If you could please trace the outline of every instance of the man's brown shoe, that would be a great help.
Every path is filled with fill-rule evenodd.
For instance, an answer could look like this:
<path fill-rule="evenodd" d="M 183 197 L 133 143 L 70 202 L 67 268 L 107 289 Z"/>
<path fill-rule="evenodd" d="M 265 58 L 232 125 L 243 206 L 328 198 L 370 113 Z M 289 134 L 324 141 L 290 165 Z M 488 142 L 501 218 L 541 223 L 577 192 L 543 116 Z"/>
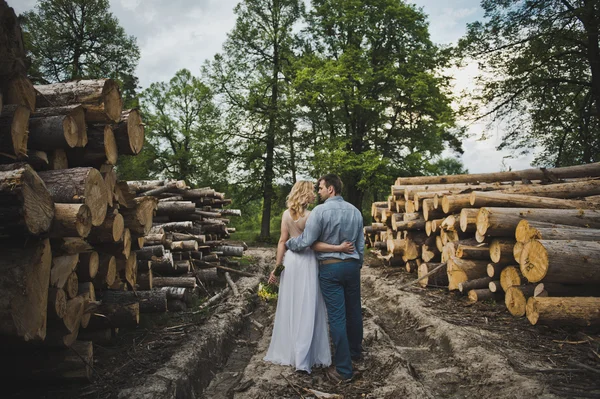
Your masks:
<path fill-rule="evenodd" d="M 325 370 L 326 374 L 330 381 L 334 382 L 335 383 L 348 382 L 352 380 L 352 376 L 351 378 L 346 378 L 341 375 L 336 369 L 335 366 L 330 366 Z"/>

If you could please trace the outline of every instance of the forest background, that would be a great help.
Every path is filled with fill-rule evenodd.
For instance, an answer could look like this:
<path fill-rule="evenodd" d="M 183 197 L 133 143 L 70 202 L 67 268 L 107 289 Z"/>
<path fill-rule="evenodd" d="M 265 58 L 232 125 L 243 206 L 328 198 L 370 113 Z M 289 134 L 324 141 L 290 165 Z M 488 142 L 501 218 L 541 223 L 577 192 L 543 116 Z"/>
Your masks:
<path fill-rule="evenodd" d="M 430 40 L 428 17 L 421 8 L 400 0 L 241 0 L 234 10 L 236 21 L 221 50 L 193 72 L 182 68 L 169 81 L 153 83 L 141 91 L 135 72 L 141 54 L 136 40 L 110 11 L 109 0 L 38 0 L 33 9 L 19 14 L 31 62 L 30 79 L 39 84 L 79 79 L 111 77 L 120 82 L 127 107 L 140 107 L 146 126 L 146 145 L 137 157 L 121 156 L 117 170 L 120 179 L 181 178 L 194 187 L 210 186 L 226 193 L 244 216 L 234 222 L 237 239 L 276 242 L 286 194 L 297 179 L 315 179 L 325 172 L 339 173 L 345 183 L 343 197 L 365 211 L 373 200 L 386 200 L 393 180 L 398 176 L 465 173 L 461 160 L 447 154 L 460 154 L 470 124 L 483 122 L 491 129 L 501 126 L 503 134 L 499 148 L 510 148 L 517 154 L 536 149 L 535 166 L 564 166 L 600 160 L 600 48 L 599 44 L 600 4 L 591 0 L 482 0 L 483 18 L 467 25 L 467 34 L 455 45 L 437 45 Z M 453 69 L 475 64 L 479 67 L 470 92 L 460 94 L 452 91 Z"/>

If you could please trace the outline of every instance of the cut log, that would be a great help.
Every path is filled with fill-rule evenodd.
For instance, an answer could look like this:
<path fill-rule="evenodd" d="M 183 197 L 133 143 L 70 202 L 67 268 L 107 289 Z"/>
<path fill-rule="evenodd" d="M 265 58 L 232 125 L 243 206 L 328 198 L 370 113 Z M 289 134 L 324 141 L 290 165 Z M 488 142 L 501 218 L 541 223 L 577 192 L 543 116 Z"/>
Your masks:
<path fill-rule="evenodd" d="M 68 159 L 65 150 L 61 149 L 57 149 L 48 153 L 48 170 L 67 169 L 68 167 Z"/>
<path fill-rule="evenodd" d="M 600 239 L 600 229 L 583 228 L 579 228 L 571 226 L 552 224 L 541 222 L 536 222 L 525 220 L 521 220 L 517 226 L 515 234 L 517 241 L 524 243 L 534 239 L 555 240 L 567 240 L 590 241 L 596 241 Z"/>
<path fill-rule="evenodd" d="M 497 280 L 490 281 L 488 287 L 490 291 L 495 293 L 498 292 L 504 292 L 501 287 L 501 285 L 500 281 L 496 279 Z"/>
<path fill-rule="evenodd" d="M 520 286 L 513 286 L 509 287 L 505 294 L 505 304 L 508 310 L 513 316 L 520 317 L 525 316 L 526 312 L 527 298 L 533 296 L 535 286 L 531 285 L 524 285 Z"/>
<path fill-rule="evenodd" d="M 487 276 L 487 261 L 462 259 L 455 257 L 453 257 L 448 260 L 447 270 L 449 282 L 449 290 L 457 290 L 459 283 Z"/>
<path fill-rule="evenodd" d="M 406 262 L 405 263 L 405 270 L 409 273 L 413 273 L 417 271 L 418 270 L 418 266 L 421 264 L 421 260 L 420 259 L 416 259 L 414 260 L 410 260 Z"/>
<path fill-rule="evenodd" d="M 188 240 L 184 241 L 175 241 L 171 243 L 171 247 L 170 247 L 172 251 L 197 251 L 198 249 L 198 242 L 194 240 Z"/>
<path fill-rule="evenodd" d="M 470 194 L 455 194 L 453 195 L 444 195 L 441 201 L 442 211 L 447 214 L 458 212 L 465 208 L 471 208 L 470 201 Z"/>
<path fill-rule="evenodd" d="M 102 164 L 99 170 L 104 179 L 107 191 L 107 203 L 109 207 L 114 207 L 115 188 L 117 183 L 117 176 L 114 165 Z"/>
<path fill-rule="evenodd" d="M 52 151 L 58 149 L 74 148 L 81 140 L 79 136 L 79 129 L 75 120 L 69 116 L 63 115 L 54 115 L 56 116 L 38 117 L 33 117 L 29 119 L 29 125 L 28 148 L 45 151 Z"/>
<path fill-rule="evenodd" d="M 94 330 L 110 328 L 135 328 L 139 323 L 139 318 L 140 308 L 139 303 L 123 304 L 103 303 L 92 316 L 87 328 L 90 330 Z"/>
<path fill-rule="evenodd" d="M 65 283 L 64 287 L 62 287 L 66 294 L 68 299 L 72 299 L 76 297 L 78 294 L 78 287 L 79 283 L 76 272 L 72 272 L 67 279 L 66 283 Z"/>
<path fill-rule="evenodd" d="M 468 297 L 470 301 L 475 302 L 480 302 L 488 300 L 498 301 L 502 300 L 504 296 L 504 292 L 498 292 L 494 293 L 487 289 L 477 289 L 475 290 L 470 290 L 468 293 Z"/>
<path fill-rule="evenodd" d="M 461 231 L 466 232 L 475 232 L 477 229 L 477 216 L 479 212 L 479 209 L 473 208 L 463 208 L 460 213 L 460 225 Z"/>
<path fill-rule="evenodd" d="M 489 284 L 493 279 L 489 277 L 482 277 L 476 279 L 465 281 L 458 284 L 458 289 L 461 293 L 466 294 L 471 290 L 476 289 L 481 289 L 488 288 Z"/>
<path fill-rule="evenodd" d="M 115 138 L 119 153 L 126 155 L 137 155 L 142 149 L 144 142 L 144 128 L 139 111 L 136 109 L 122 111 L 120 123 L 114 127 Z"/>
<path fill-rule="evenodd" d="M 600 297 L 600 286 L 592 284 L 573 285 L 569 284 L 551 283 L 543 282 L 537 284 L 535 287 L 534 296 L 540 296 L 542 292 L 547 292 L 548 296 L 555 297 Z"/>
<path fill-rule="evenodd" d="M 65 204 L 55 203 L 55 215 L 50 229 L 48 233 L 49 237 L 86 237 L 89 235 L 92 228 L 92 213 L 88 206 L 84 204 Z"/>
<path fill-rule="evenodd" d="M 517 266 L 508 266 L 503 269 L 500 274 L 500 279 L 501 287 L 505 293 L 511 286 L 519 286 L 526 282 L 523 278 L 520 270 Z"/>
<path fill-rule="evenodd" d="M 395 183 L 398 185 L 424 185 L 471 183 L 488 183 L 508 181 L 535 180 L 552 180 L 569 178 L 588 177 L 593 177 L 600 176 L 600 163 L 593 163 L 591 164 L 549 169 L 543 168 L 538 169 L 536 168 L 517 171 L 513 171 L 490 173 L 470 174 L 435 176 L 425 176 L 398 178 Z"/>
<path fill-rule="evenodd" d="M 15 157 L 16 160 L 26 159 L 27 155 L 28 130 L 30 111 L 27 107 L 20 105 L 6 105 L 1 109 L 0 116 L 0 146 L 3 152 Z"/>
<path fill-rule="evenodd" d="M 0 89 L 0 91 L 6 90 L 6 104 L 16 104 L 24 106 L 33 112 L 36 108 L 35 90 L 31 82 L 24 73 L 18 73 L 10 78 L 6 87 Z"/>
<path fill-rule="evenodd" d="M 545 282 L 571 283 L 573 284 L 600 283 L 600 242 L 590 241 L 566 241 L 538 240 L 529 242 L 524 246 L 521 256 L 520 268 L 523 275 L 529 282 L 540 282 L 543 278 Z"/>
<path fill-rule="evenodd" d="M 442 267 L 432 274 L 426 277 L 423 277 L 433 270 L 437 267 L 441 265 L 440 263 L 421 263 L 418 268 L 418 272 L 419 284 L 422 287 L 432 286 L 433 287 L 448 287 L 448 278 L 446 266 Z"/>
<path fill-rule="evenodd" d="M 39 106 L 60 106 L 78 104 L 82 104 L 85 109 L 85 115 L 87 123 L 102 123 L 119 122 L 121 118 L 122 106 L 122 101 L 118 83 L 110 79 L 101 79 L 97 80 L 82 80 L 45 85 L 36 85 L 37 96 L 36 103 Z"/>
<path fill-rule="evenodd" d="M 218 246 L 213 249 L 215 253 L 216 252 L 222 253 L 223 256 L 228 256 L 241 257 L 243 256 L 244 248 L 239 246 L 236 246 L 226 245 L 224 246 Z"/>
<path fill-rule="evenodd" d="M 43 181 L 28 164 L 22 164 L 0 165 L 0 198 L 2 205 L 0 209 L 0 235 L 6 235 L 12 237 L 16 234 L 21 233 L 36 235 L 46 232 L 50 229 L 54 213 L 54 203 Z"/>
<path fill-rule="evenodd" d="M 516 228 L 521 219 L 583 227 L 600 228 L 600 211 L 593 210 L 573 209 L 543 209 L 521 208 L 500 208 L 486 207 L 481 208 L 477 216 L 477 232 L 483 235 L 504 236 L 509 237 L 514 236 Z"/>
<path fill-rule="evenodd" d="M 116 260 L 114 256 L 110 254 L 104 253 L 99 253 L 99 263 L 98 272 L 96 276 L 93 281 L 95 287 L 100 290 L 107 286 L 111 286 L 114 282 L 117 276 L 116 269 Z"/>
<path fill-rule="evenodd" d="M 433 204 L 433 200 L 431 199 L 426 199 L 424 200 L 423 201 L 423 207 L 422 211 L 425 221 L 430 220 L 436 219 L 440 218 L 444 216 L 444 212 L 440 209 L 435 209 Z"/>
<path fill-rule="evenodd" d="M 193 277 L 153 277 L 153 287 L 177 287 L 196 288 L 196 279 Z"/>
<path fill-rule="evenodd" d="M 150 262 L 150 267 L 155 277 L 163 275 L 170 275 L 174 274 L 174 266 L 172 254 L 168 252 L 162 257 L 158 258 L 153 258 Z"/>
<path fill-rule="evenodd" d="M 145 236 L 144 249 L 146 247 L 158 245 L 163 245 L 163 247 L 166 242 L 166 234 L 164 233 L 158 233 L 154 234 L 149 234 Z M 185 235 L 191 237 L 193 237 L 190 235 Z M 140 248 L 141 251 L 143 248 Z"/>
<path fill-rule="evenodd" d="M 513 257 L 516 262 L 520 264 L 521 256 L 522 251 L 524 246 L 524 243 L 520 242 L 517 241 L 514 246 L 513 249 Z"/>
<path fill-rule="evenodd" d="M 165 249 L 163 245 L 152 245 L 150 246 L 146 246 L 136 251 L 138 261 L 139 260 L 151 260 L 155 258 L 161 257 L 165 255 Z"/>
<path fill-rule="evenodd" d="M 103 303 L 114 304 L 124 304 L 139 303 L 139 309 L 140 313 L 162 313 L 167 311 L 167 292 L 160 290 L 147 290 L 145 291 L 104 291 L 102 297 Z"/>
<path fill-rule="evenodd" d="M 109 243 L 122 241 L 124 233 L 124 220 L 122 215 L 115 209 L 114 211 L 108 212 L 102 224 L 91 229 L 88 239 L 88 241 L 92 243 L 105 242 Z"/>
<path fill-rule="evenodd" d="M 526 314 L 529 321 L 532 325 L 548 325 L 559 326 L 563 325 L 594 326 L 600 325 L 600 298 L 592 297 L 575 297 L 571 298 L 563 297 L 532 297 L 527 300 Z"/>
<path fill-rule="evenodd" d="M 435 259 L 441 259 L 441 254 L 436 245 L 435 241 L 435 237 L 431 236 L 427 240 L 421 247 L 421 257 L 425 262 L 429 262 Z"/>
<path fill-rule="evenodd" d="M 144 272 L 138 273 L 137 280 L 137 285 L 140 291 L 141 290 L 151 290 L 153 287 L 153 280 L 152 271 L 151 269 L 146 272 Z M 139 268 L 140 264 L 138 262 L 138 270 Z"/>
<path fill-rule="evenodd" d="M 49 283 L 50 281 L 50 286 L 65 289 L 68 280 L 71 275 L 75 270 L 77 266 L 79 259 L 79 254 L 70 255 L 58 256 L 52 258 L 52 262 Z"/>
<path fill-rule="evenodd" d="M 193 234 L 194 228 L 193 224 L 190 220 L 185 222 L 174 222 L 157 224 L 153 224 L 152 227 L 151 232 L 157 232 L 161 230 L 165 232 L 169 232 L 176 231 L 181 232 L 185 231 Z"/>
<path fill-rule="evenodd" d="M 138 269 L 137 254 L 133 251 L 127 259 L 116 259 L 116 266 L 119 278 L 125 281 L 133 288 L 136 286 L 137 278 L 137 271 Z"/>
<path fill-rule="evenodd" d="M 98 271 L 99 265 L 99 256 L 97 252 L 94 251 L 90 252 L 79 253 L 79 264 L 76 270 L 80 283 L 92 281 L 96 276 Z"/>
<path fill-rule="evenodd" d="M 120 242 L 112 243 L 106 243 L 96 244 L 95 246 L 99 251 L 103 252 L 108 253 L 118 258 L 122 259 L 126 259 L 130 256 L 131 250 L 131 235 L 130 231 L 127 227 L 124 231 L 122 240 Z"/>
<path fill-rule="evenodd" d="M 473 191 L 470 195 L 470 202 L 472 207 L 510 207 L 560 209 L 595 209 L 596 205 L 592 203 L 584 201 L 542 197 L 538 197 L 529 195 L 514 194 L 499 192 L 489 192 Z"/>
<path fill-rule="evenodd" d="M 462 259 L 467 259 L 490 260 L 490 250 L 487 244 L 471 245 L 459 244 L 456 248 L 455 256 Z"/>
<path fill-rule="evenodd" d="M 189 201 L 179 201 L 175 202 L 159 202 L 158 207 L 156 212 L 156 216 L 184 216 L 195 213 L 196 207 L 195 203 Z"/>
<path fill-rule="evenodd" d="M 81 105 L 77 104 L 73 105 L 58 107 L 50 107 L 38 108 L 30 115 L 30 119 L 35 118 L 43 118 L 53 116 L 65 116 L 69 117 L 74 121 L 76 129 L 75 133 L 77 137 L 77 141 L 74 146 L 77 147 L 84 147 L 87 143 L 87 126 L 85 122 L 85 114 L 84 109 Z M 64 149 L 66 147 L 59 147 Z"/>
<path fill-rule="evenodd" d="M 502 238 L 493 239 L 490 243 L 489 250 L 490 259 L 495 263 L 511 263 L 513 260 L 513 251 L 516 241 L 512 239 Z"/>
<path fill-rule="evenodd" d="M 154 212 L 157 207 L 158 201 L 155 197 L 139 197 L 134 200 L 136 204 L 134 208 L 126 209 L 122 209 L 121 212 L 124 218 L 125 224 L 134 234 L 143 236 L 149 233 L 153 225 L 152 221 Z"/>
<path fill-rule="evenodd" d="M 107 196 L 106 187 L 102 176 L 99 171 L 93 168 L 84 167 L 61 170 L 44 171 L 39 173 L 54 201 L 58 203 L 84 203 L 89 207 L 92 214 L 92 226 L 99 226 L 104 220 L 107 210 Z"/>
<path fill-rule="evenodd" d="M 600 180 L 596 179 L 596 180 L 585 179 L 578 181 L 543 185 L 535 184 L 524 184 L 501 190 L 504 193 L 509 193 L 531 195 L 541 197 L 557 198 L 564 199 L 577 198 L 591 196 L 600 194 Z"/>
<path fill-rule="evenodd" d="M 99 169 L 103 164 L 115 165 L 118 157 L 117 147 L 113 131 L 109 124 L 101 127 L 90 127 L 87 132 L 88 142 L 86 146 L 82 148 L 77 148 L 67 149 L 66 153 L 68 160 L 70 166 L 91 166 Z"/>
<path fill-rule="evenodd" d="M 494 277 L 496 280 L 500 277 L 502 270 L 511 265 L 506 263 L 489 263 L 487 266 L 487 275 L 490 277 Z M 514 266 L 517 267 L 519 266 Z"/>
<path fill-rule="evenodd" d="M 61 319 L 65 316 L 66 312 L 66 307 L 67 299 L 64 290 L 57 288 L 52 287 L 48 289 L 47 318 L 55 320 Z"/>

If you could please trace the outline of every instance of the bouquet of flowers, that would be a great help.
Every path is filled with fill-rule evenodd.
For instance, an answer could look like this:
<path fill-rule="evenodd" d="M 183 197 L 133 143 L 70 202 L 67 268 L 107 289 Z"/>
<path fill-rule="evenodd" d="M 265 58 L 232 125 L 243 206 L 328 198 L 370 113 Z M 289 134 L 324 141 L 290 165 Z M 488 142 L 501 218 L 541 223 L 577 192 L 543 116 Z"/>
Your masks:
<path fill-rule="evenodd" d="M 274 284 L 265 283 L 267 284 L 260 283 L 258 289 L 258 296 L 265 301 L 268 302 L 271 300 L 277 300 L 278 296 L 278 286 Z"/>

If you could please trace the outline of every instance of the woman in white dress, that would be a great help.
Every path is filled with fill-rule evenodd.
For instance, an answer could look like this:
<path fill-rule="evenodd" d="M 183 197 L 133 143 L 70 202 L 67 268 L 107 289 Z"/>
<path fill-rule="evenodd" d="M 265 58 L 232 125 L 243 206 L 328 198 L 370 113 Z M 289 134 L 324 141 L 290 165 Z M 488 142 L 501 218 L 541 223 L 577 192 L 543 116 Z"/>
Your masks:
<path fill-rule="evenodd" d="M 277 248 L 276 265 L 283 263 L 285 268 L 281 275 L 276 313 L 270 345 L 264 360 L 281 365 L 291 365 L 300 370 L 310 373 L 313 366 L 328 367 L 331 363 L 331 356 L 325 304 L 320 290 L 318 274 L 319 272 L 317 259 L 313 251 L 328 252 L 353 252 L 353 244 L 346 242 L 340 245 L 332 245 L 321 242 L 314 243 L 311 249 L 296 253 L 287 250 L 285 244 L 289 238 L 299 236 L 304 229 L 309 213 L 307 206 L 315 200 L 314 185 L 308 181 L 299 181 L 293 187 L 287 198 L 287 210 L 282 214 L 281 233 Z M 277 281 L 272 271 L 269 282 Z"/>

